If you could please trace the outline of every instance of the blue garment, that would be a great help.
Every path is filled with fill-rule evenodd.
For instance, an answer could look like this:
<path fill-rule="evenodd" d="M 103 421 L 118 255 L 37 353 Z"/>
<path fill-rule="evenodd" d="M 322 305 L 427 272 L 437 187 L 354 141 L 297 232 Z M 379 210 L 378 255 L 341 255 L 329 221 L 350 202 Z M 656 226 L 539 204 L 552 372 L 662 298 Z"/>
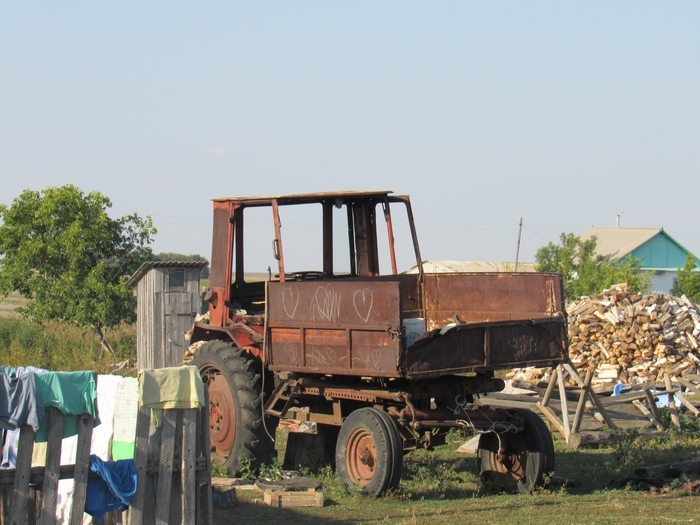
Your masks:
<path fill-rule="evenodd" d="M 17 429 L 25 424 L 30 426 L 37 432 L 42 422 L 43 406 L 36 381 L 36 375 L 32 372 L 14 378 L 0 373 L 0 426 L 7 429 Z"/>
<path fill-rule="evenodd" d="M 103 520 L 107 512 L 124 510 L 129 506 L 136 492 L 137 484 L 137 475 L 134 460 L 104 461 L 96 455 L 90 455 L 90 471 L 99 475 L 88 478 L 85 506 L 85 511 L 99 521 Z"/>
<path fill-rule="evenodd" d="M 6 386 L 4 390 L 0 391 L 0 397 L 13 396 L 18 397 L 11 404 L 19 403 L 19 410 L 27 412 L 26 419 L 18 418 L 16 413 L 13 417 L 21 422 L 14 424 L 18 427 L 26 423 L 33 427 L 36 433 L 41 425 L 44 414 L 43 403 L 37 391 L 35 377 L 35 373 L 46 372 L 46 370 L 30 366 L 17 369 L 1 366 L 0 371 L 0 384 L 9 380 L 11 386 Z M 15 468 L 16 464 L 17 450 L 20 428 L 6 431 L 3 441 L 2 457 L 0 468 Z M 10 391 L 21 383 L 27 383 L 22 387 L 35 393 L 25 393 L 25 399 L 21 401 L 19 393 Z M 5 416 L 4 401 L 0 399 L 0 427 Z"/>
<path fill-rule="evenodd" d="M 611 396 L 617 396 L 622 394 L 624 389 L 626 385 L 619 381 L 618 382 L 614 387 Z"/>

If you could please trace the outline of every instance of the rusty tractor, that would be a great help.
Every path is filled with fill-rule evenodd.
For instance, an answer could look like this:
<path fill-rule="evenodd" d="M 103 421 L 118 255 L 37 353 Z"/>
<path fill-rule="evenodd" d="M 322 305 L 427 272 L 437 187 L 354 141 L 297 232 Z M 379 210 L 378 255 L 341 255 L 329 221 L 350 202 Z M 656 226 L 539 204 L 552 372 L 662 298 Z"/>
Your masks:
<path fill-rule="evenodd" d="M 316 435 L 290 434 L 285 464 L 305 455 L 298 451 L 311 447 L 316 460 L 329 462 L 346 484 L 359 486 L 372 496 L 398 486 L 405 452 L 441 444 L 450 428 L 480 434 L 477 458 L 481 475 L 514 492 L 531 492 L 555 466 L 552 436 L 539 416 L 527 410 L 494 408 L 474 403 L 480 394 L 501 391 L 505 384 L 493 372 L 523 366 L 554 366 L 566 360 L 566 326 L 561 275 L 540 273 L 424 273 L 409 197 L 386 191 L 346 191 L 342 192 L 242 198 L 222 198 L 213 200 L 213 235 L 210 286 L 206 294 L 208 316 L 193 326 L 194 359 L 209 390 L 212 455 L 234 476 L 246 464 L 256 465 L 271 458 L 276 424 L 281 419 L 316 424 Z M 399 273 L 399 258 L 406 256 L 413 269 Z"/>

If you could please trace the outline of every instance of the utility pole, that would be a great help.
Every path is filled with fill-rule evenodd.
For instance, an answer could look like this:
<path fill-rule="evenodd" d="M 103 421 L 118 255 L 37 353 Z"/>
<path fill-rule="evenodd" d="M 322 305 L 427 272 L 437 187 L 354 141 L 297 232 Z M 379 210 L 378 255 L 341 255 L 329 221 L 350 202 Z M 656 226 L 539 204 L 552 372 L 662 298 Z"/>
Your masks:
<path fill-rule="evenodd" d="M 523 221 L 522 217 L 520 217 L 519 224 L 516 253 L 514 271 L 517 272 L 519 256 L 520 245 L 522 228 Z"/>

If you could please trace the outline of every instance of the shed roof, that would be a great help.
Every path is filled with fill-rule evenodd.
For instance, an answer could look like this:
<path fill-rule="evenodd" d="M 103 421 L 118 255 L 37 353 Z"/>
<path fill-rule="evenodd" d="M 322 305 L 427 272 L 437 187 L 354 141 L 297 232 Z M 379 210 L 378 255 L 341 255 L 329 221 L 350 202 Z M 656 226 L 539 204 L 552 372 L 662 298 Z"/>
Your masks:
<path fill-rule="evenodd" d="M 192 261 L 152 261 L 143 263 L 129 279 L 125 284 L 129 287 L 135 287 L 138 283 L 151 269 L 156 268 L 201 268 L 207 265 L 208 261 L 200 261 L 196 262 Z"/>

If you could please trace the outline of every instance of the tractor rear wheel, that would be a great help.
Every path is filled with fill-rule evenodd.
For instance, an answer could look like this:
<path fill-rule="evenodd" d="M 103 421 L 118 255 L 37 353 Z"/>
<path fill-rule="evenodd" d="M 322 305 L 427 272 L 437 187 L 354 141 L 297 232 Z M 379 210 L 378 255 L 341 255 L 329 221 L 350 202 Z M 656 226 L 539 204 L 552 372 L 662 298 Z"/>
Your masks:
<path fill-rule="evenodd" d="M 538 486 L 542 485 L 544 474 L 553 472 L 554 466 L 554 450 L 551 435 L 539 416 L 528 410 L 510 409 L 524 419 L 524 430 L 516 433 L 507 432 L 499 433 L 491 432 L 482 434 L 479 443 L 477 459 L 483 481 L 496 481 L 505 491 L 513 493 L 530 493 Z"/>
<path fill-rule="evenodd" d="M 195 353 L 192 364 L 198 367 L 209 394 L 209 417 L 212 460 L 222 465 L 231 476 L 239 476 L 244 465 L 255 469 L 261 462 L 268 461 L 270 453 L 274 450 L 272 441 L 268 435 L 263 423 L 262 406 L 262 388 L 260 363 L 232 344 L 225 341 L 216 340 L 205 343 Z"/>

